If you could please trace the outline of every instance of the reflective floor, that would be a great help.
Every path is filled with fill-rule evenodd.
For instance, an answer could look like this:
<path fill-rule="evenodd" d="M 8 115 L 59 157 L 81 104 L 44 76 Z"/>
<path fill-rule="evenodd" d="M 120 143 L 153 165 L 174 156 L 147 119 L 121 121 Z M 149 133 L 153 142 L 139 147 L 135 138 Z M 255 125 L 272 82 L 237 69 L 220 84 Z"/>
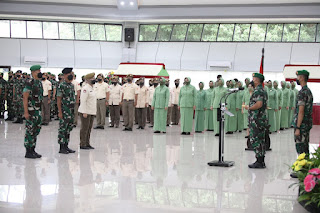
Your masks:
<path fill-rule="evenodd" d="M 293 139 L 293 130 L 288 130 L 271 135 L 272 149 L 266 156 L 267 169 L 261 170 L 248 169 L 247 165 L 255 160 L 253 151 L 243 151 L 246 146 L 245 132 L 225 136 L 225 160 L 235 161 L 235 165 L 229 168 L 209 167 L 206 162 L 218 159 L 218 138 L 211 132 L 181 136 L 179 126 L 168 127 L 167 134 L 154 134 L 151 128 L 129 132 L 121 132 L 122 128 L 117 129 L 93 130 L 90 144 L 96 148 L 90 151 L 86 150 L 79 150 L 79 126 L 72 131 L 70 147 L 77 150 L 76 154 L 63 155 L 58 153 L 57 134 L 58 122 L 54 121 L 48 126 L 43 127 L 38 138 L 37 151 L 44 156 L 40 159 L 34 160 L 24 158 L 25 151 L 23 146 L 24 130 L 24 125 L 8 123 L 0 119 L 0 212 L 67 212 L 110 212 L 114 213 L 147 212 L 157 213 L 164 212 L 242 212 L 256 213 L 263 212 L 291 212 L 302 213 L 306 211 L 296 202 L 298 189 L 288 187 L 296 181 L 289 177 L 289 165 L 297 159 Z"/>

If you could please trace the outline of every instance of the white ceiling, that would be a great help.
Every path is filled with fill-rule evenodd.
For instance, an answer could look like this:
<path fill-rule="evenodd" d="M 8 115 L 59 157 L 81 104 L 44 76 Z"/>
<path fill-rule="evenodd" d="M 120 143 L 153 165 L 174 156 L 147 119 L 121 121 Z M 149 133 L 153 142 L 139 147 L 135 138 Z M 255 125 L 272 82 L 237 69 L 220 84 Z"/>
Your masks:
<path fill-rule="evenodd" d="M 320 0 L 262 0 L 264 1 L 258 0 L 138 0 L 140 6 L 157 6 L 162 5 L 160 6 L 167 5 L 171 6 L 174 5 L 219 5 L 223 4 L 226 5 L 231 4 L 229 5 L 236 4 L 276 4 L 309 3 L 320 3 Z M 55 3 L 63 4 L 64 3 L 76 4 L 99 5 L 110 5 L 117 6 L 117 0 L 54 0 L 12 0 L 10 1 L 29 2 Z"/>

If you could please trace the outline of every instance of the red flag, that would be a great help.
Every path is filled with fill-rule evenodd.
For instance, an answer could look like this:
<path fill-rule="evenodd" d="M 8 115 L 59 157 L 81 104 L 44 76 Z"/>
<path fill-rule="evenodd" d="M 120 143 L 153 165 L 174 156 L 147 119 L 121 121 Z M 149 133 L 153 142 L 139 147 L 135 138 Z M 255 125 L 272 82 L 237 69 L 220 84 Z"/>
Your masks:
<path fill-rule="evenodd" d="M 262 55 L 260 69 L 260 74 L 263 74 L 264 68 L 264 47 L 262 50 Z"/>

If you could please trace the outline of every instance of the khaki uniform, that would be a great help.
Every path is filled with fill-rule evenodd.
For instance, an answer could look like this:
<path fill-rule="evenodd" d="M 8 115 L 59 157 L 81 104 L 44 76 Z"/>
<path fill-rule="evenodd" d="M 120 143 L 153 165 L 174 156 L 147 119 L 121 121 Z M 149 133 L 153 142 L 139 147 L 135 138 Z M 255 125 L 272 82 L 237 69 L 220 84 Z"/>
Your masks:
<path fill-rule="evenodd" d="M 115 126 L 117 127 L 119 126 L 120 118 L 120 107 L 119 103 L 121 102 L 122 91 L 122 87 L 121 86 L 117 84 L 116 86 L 112 85 L 109 86 L 109 105 L 111 121 L 111 126 L 117 125 Z"/>
<path fill-rule="evenodd" d="M 136 92 L 138 95 L 137 100 L 137 104 L 136 106 L 138 123 L 139 127 L 145 127 L 146 123 L 147 108 L 149 101 L 149 89 L 145 86 L 141 87 L 138 87 Z"/>
<path fill-rule="evenodd" d="M 97 99 L 94 90 L 92 86 L 88 84 L 86 84 L 81 90 L 79 111 L 80 115 L 81 122 L 80 139 L 80 146 L 89 146 L 90 144 L 90 136 L 94 119 L 95 114 L 96 116 L 97 106 L 96 108 Z M 87 114 L 87 118 L 83 118 L 83 114 Z"/>
<path fill-rule="evenodd" d="M 78 91 L 81 91 L 81 88 L 80 83 L 75 80 L 73 80 L 72 83 L 74 87 L 75 95 L 75 100 L 76 101 L 78 97 L 77 98 L 78 94 Z M 79 103 L 77 103 L 75 102 L 74 109 L 74 125 L 77 125 L 78 117 L 78 113 Z"/>
<path fill-rule="evenodd" d="M 123 108 L 124 126 L 127 128 L 132 129 L 133 125 L 134 115 L 134 111 L 135 107 L 134 106 L 135 96 L 137 93 L 137 85 L 133 83 L 127 83 L 122 87 L 123 91 Z"/>
<path fill-rule="evenodd" d="M 106 109 L 106 97 L 108 90 L 109 85 L 104 82 L 100 83 L 96 83 L 94 86 L 94 90 L 96 94 L 97 102 L 97 126 L 103 126 L 105 125 Z"/>
<path fill-rule="evenodd" d="M 43 124 L 44 123 L 49 123 L 50 121 L 50 104 L 48 104 L 48 95 L 52 89 L 52 85 L 50 81 L 46 80 L 44 81 L 42 81 L 43 91 L 42 111 Z"/>
<path fill-rule="evenodd" d="M 180 119 L 180 113 L 178 109 L 179 98 L 180 90 L 182 88 L 178 87 L 174 87 L 172 90 L 173 95 L 172 99 L 173 97 L 172 108 L 171 119 L 173 124 L 178 124 Z"/>

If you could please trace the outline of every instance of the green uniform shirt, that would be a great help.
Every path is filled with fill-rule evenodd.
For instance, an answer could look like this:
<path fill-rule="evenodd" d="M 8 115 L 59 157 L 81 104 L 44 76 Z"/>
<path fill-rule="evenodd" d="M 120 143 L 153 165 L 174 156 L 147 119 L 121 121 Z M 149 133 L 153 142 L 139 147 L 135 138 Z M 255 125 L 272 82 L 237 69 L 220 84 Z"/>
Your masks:
<path fill-rule="evenodd" d="M 25 87 L 23 91 L 25 94 L 25 92 L 29 92 L 28 105 L 28 109 L 36 110 L 40 110 L 42 101 L 43 99 L 43 91 L 42 82 L 39 80 L 33 79 L 31 79 L 26 82 Z"/>
<path fill-rule="evenodd" d="M 169 102 L 170 94 L 169 88 L 164 85 L 157 86 L 154 92 L 152 103 L 152 106 L 155 108 L 164 108 L 168 107 Z"/>
<path fill-rule="evenodd" d="M 195 104 L 197 112 L 198 111 L 203 111 L 205 107 L 206 99 L 206 95 L 207 95 L 206 91 L 202 90 L 198 90 L 196 93 L 196 99 Z"/>
<path fill-rule="evenodd" d="M 263 89 L 262 85 L 260 83 L 255 89 L 250 99 L 249 106 L 250 107 L 251 107 L 259 101 L 262 101 L 262 106 L 260 109 L 256 110 L 249 110 L 249 116 L 248 114 L 249 121 L 249 125 L 250 127 L 255 129 L 258 128 L 265 128 L 267 125 L 267 115 L 266 111 L 268 98 L 267 96 L 267 92 Z"/>
<path fill-rule="evenodd" d="M 179 106 L 182 107 L 191 107 L 195 106 L 196 98 L 196 91 L 195 87 L 189 84 L 190 85 L 185 85 L 181 88 L 179 96 Z"/>
<path fill-rule="evenodd" d="M 214 89 L 215 88 L 208 88 L 210 89 L 206 90 L 206 98 L 205 107 L 206 109 L 210 109 L 211 105 L 211 101 L 213 97 Z"/>

